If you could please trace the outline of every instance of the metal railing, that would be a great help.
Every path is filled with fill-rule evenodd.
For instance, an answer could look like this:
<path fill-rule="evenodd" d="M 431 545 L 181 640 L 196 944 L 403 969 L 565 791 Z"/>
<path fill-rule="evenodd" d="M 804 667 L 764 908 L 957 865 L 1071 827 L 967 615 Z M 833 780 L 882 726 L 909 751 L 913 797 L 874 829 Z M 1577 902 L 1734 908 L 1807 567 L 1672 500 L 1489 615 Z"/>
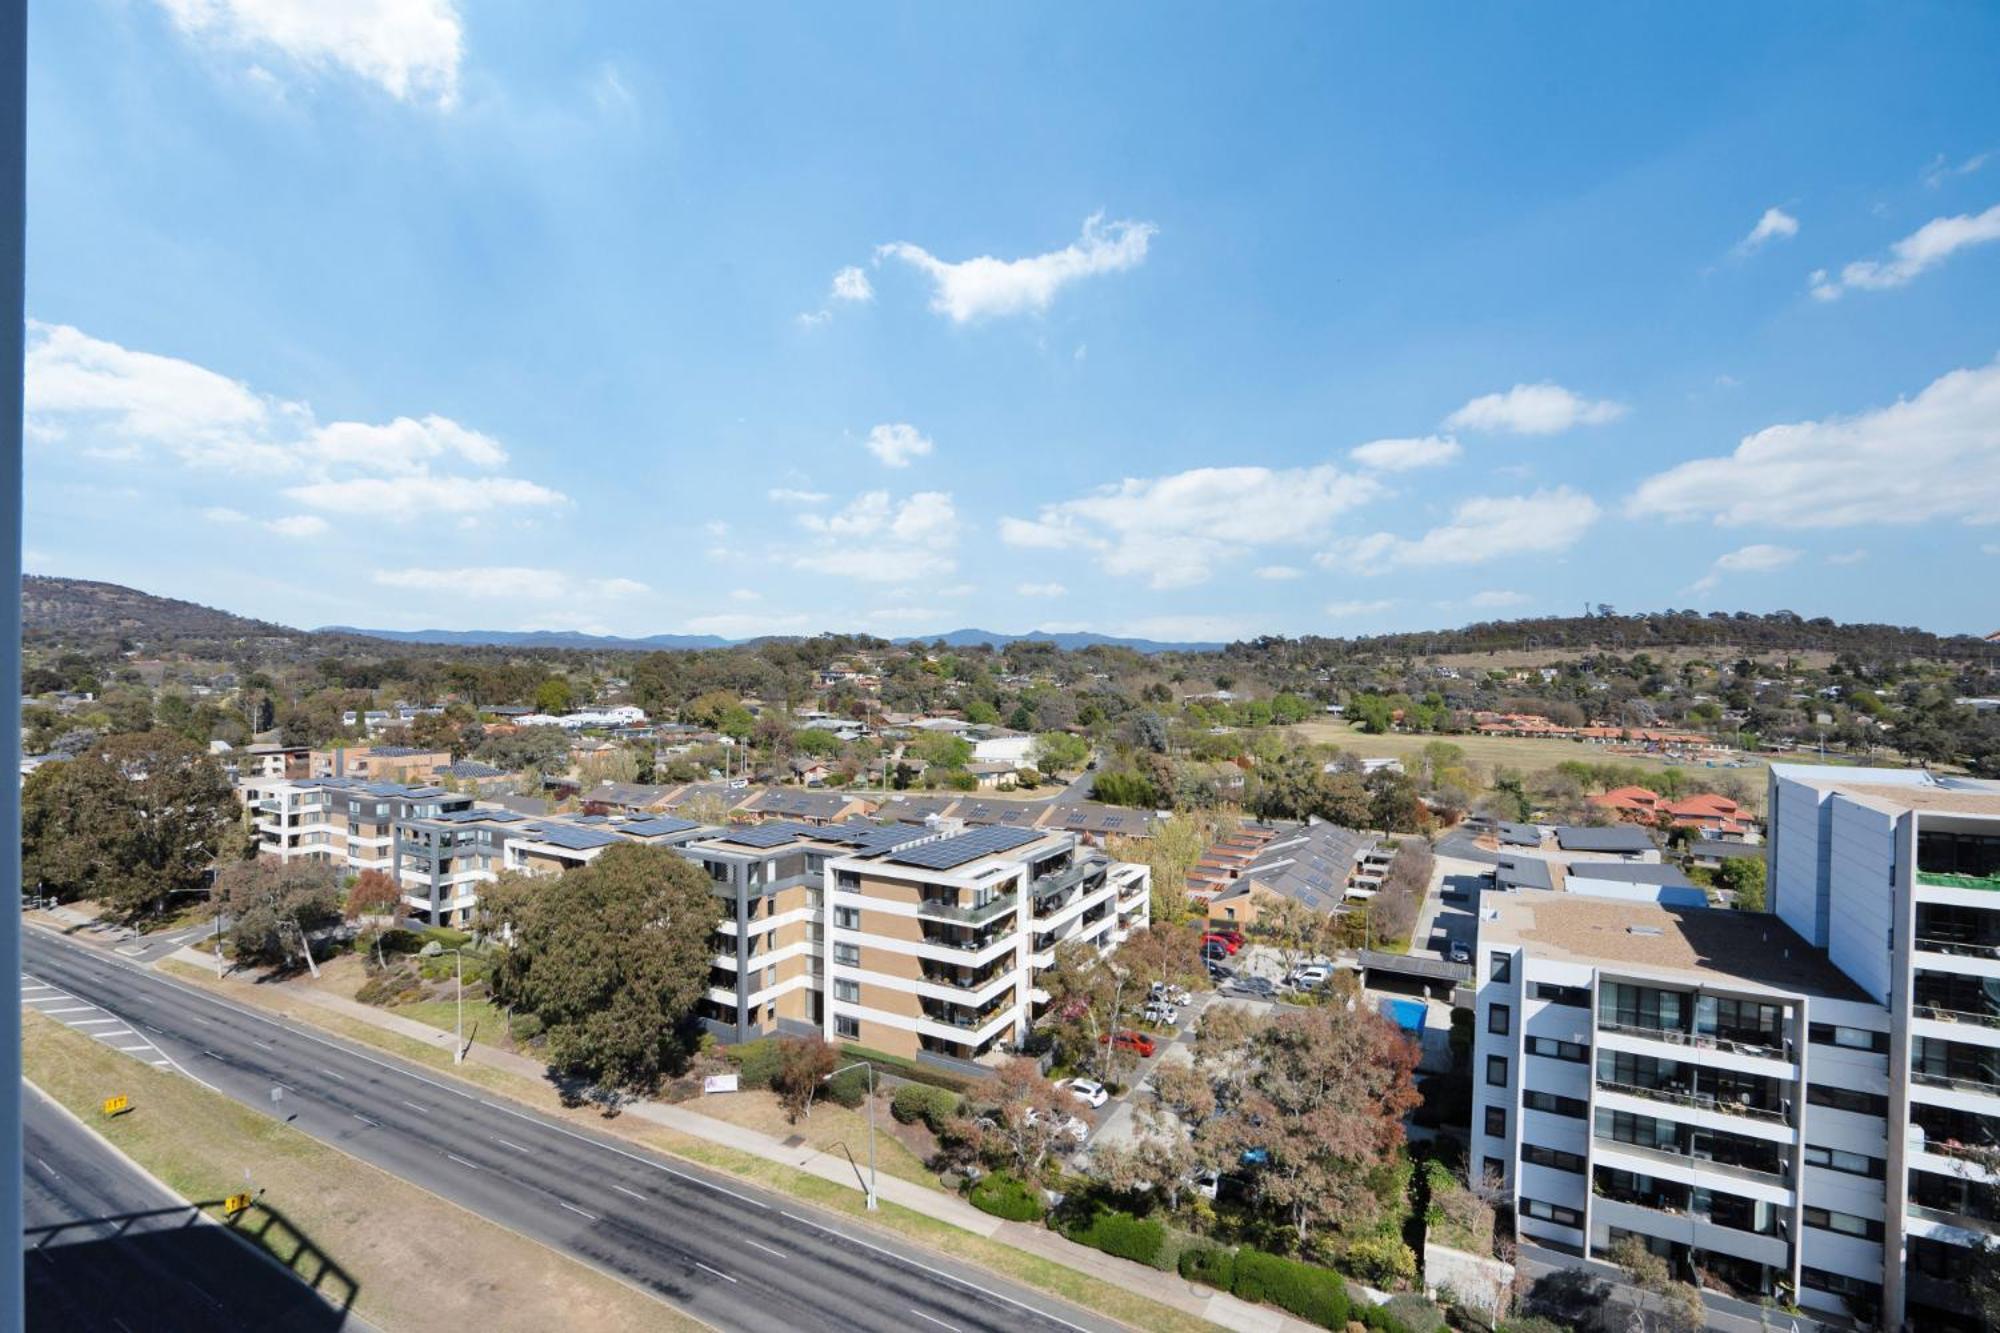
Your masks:
<path fill-rule="evenodd" d="M 969 925 L 982 925 L 1012 911 L 1019 904 L 1019 894 L 1010 893 L 976 906 L 964 906 L 936 899 L 921 900 L 916 911 L 919 917 L 946 920 Z"/>
<path fill-rule="evenodd" d="M 1914 1081 L 1930 1086 L 1940 1087 L 1992 1096 L 2000 1096 L 2000 1082 L 1951 1076 L 1913 1068 L 1911 1076 Z"/>
<path fill-rule="evenodd" d="M 2000 892 L 2000 875 L 1973 875 L 1950 872 L 1938 872 L 1919 869 L 1915 875 L 1916 883 L 1928 886 Z"/>
<path fill-rule="evenodd" d="M 1966 1023 L 1990 1027 L 2000 1027 L 2000 1014 L 1963 1011 L 1923 1002 L 1915 1002 L 1912 1009 L 1916 1016 L 1943 1022 Z"/>
<path fill-rule="evenodd" d="M 1631 1035 L 1696 1049 L 1717 1050 L 1754 1057 L 1786 1061 L 1791 1060 L 1791 1042 L 1782 1040 L 1775 1045 L 1750 1042 L 1720 1035 L 1623 1023 L 1608 1018 L 1599 1018 L 1598 1030 Z"/>
<path fill-rule="evenodd" d="M 1036 877 L 1030 883 L 1031 890 L 1038 900 L 1064 892 L 1081 883 L 1104 864 L 1094 861 L 1077 860 L 1063 869 Z"/>
<path fill-rule="evenodd" d="M 2000 959 L 2000 944 L 1992 945 L 1934 937 L 1918 936 L 1914 942 L 1916 950 L 1923 952 L 1932 952 L 1956 956 L 1990 959 Z"/>
<path fill-rule="evenodd" d="M 1594 1143 L 1610 1150 L 1630 1152 L 1636 1155 L 1668 1164 L 1740 1178 L 1753 1183 L 1789 1186 L 1789 1175 L 1784 1169 L 1785 1163 L 1780 1159 L 1780 1171 L 1770 1171 L 1695 1155 L 1675 1148 L 1625 1142 L 1594 1133 Z"/>
<path fill-rule="evenodd" d="M 1781 1124 L 1790 1124 L 1789 1116 L 1784 1110 L 1767 1108 L 1728 1100 L 1713 1095 L 1665 1088 L 1656 1088 L 1600 1079 L 1597 1084 L 1601 1089 L 1690 1108 L 1743 1116 Z"/>

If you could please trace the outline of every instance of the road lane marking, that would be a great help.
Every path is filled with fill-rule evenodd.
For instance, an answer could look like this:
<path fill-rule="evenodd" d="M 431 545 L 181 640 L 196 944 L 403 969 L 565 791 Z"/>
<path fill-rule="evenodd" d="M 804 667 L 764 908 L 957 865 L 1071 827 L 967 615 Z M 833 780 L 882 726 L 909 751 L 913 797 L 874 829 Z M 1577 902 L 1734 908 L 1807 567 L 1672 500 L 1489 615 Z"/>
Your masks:
<path fill-rule="evenodd" d="M 267 1043 L 251 1038 L 251 1044 L 260 1048 L 268 1052 L 275 1052 L 275 1047 Z"/>
<path fill-rule="evenodd" d="M 770 1246 L 758 1242 L 745 1237 L 739 1237 L 743 1242 L 778 1258 L 785 1259 L 789 1257 L 786 1253 Z"/>
<path fill-rule="evenodd" d="M 163 1058 L 149 1062 L 156 1067 L 171 1067 L 172 1063 L 170 1060 Z"/>
<path fill-rule="evenodd" d="M 158 1035 L 165 1035 L 164 1030 L 151 1024 L 144 1024 L 147 1030 Z"/>
<path fill-rule="evenodd" d="M 320 1073 L 337 1081 L 345 1082 L 346 1080 L 344 1076 L 334 1071 L 327 1069 L 320 1069 Z"/>
<path fill-rule="evenodd" d="M 202 1054 L 207 1057 L 226 1064 L 228 1062 L 227 1058 L 211 1050 L 203 1048 Z"/>
<path fill-rule="evenodd" d="M 503 1138 L 496 1138 L 495 1141 L 516 1151 L 528 1154 L 531 1150 L 514 1143 Z"/>
<path fill-rule="evenodd" d="M 767 1211 L 773 1206 L 727 1187 L 600 1141 L 557 1124 L 544 1121 L 529 1113 L 484 1099 L 477 1099 L 481 1105 L 535 1125 L 539 1128 L 569 1137 L 597 1149 L 615 1154 L 645 1166 Z"/>
<path fill-rule="evenodd" d="M 961 1333 L 956 1327 L 948 1324 L 912 1307 L 911 1312 L 920 1318 L 954 1333 Z"/>
<path fill-rule="evenodd" d="M 102 1019 L 70 1020 L 65 1020 L 65 1025 L 73 1027 L 94 1026 L 108 1024 L 115 1024 L 121 1021 L 115 1018 L 106 1018 Z"/>
<path fill-rule="evenodd" d="M 647 1196 L 617 1184 L 613 1184 L 611 1188 L 636 1199 L 645 1200 Z"/>
<path fill-rule="evenodd" d="M 447 1153 L 446 1156 L 450 1160 L 475 1171 L 484 1169 L 477 1164 L 451 1153 Z"/>
<path fill-rule="evenodd" d="M 53 1014 L 79 1012 L 91 1012 L 97 1010 L 97 1006 L 85 1004 L 66 1008 L 41 1011 L 48 1014 Z"/>
<path fill-rule="evenodd" d="M 60 1180 L 61 1176 L 53 1169 L 45 1159 L 37 1156 L 36 1160 L 52 1179 Z"/>
<path fill-rule="evenodd" d="M 351 1113 L 353 1118 L 371 1127 L 380 1127 L 378 1122 L 358 1113 Z"/>
<path fill-rule="evenodd" d="M 697 1260 L 696 1267 L 733 1284 L 738 1283 L 738 1279 Z"/>
<path fill-rule="evenodd" d="M 124 1035 L 139 1035 L 128 1028 L 121 1028 L 106 1032 L 90 1034 L 94 1037 L 99 1039 Z"/>
<path fill-rule="evenodd" d="M 122 1052 L 136 1052 L 154 1049 L 148 1044 L 131 1046 L 123 1046 L 116 1048 Z"/>
<path fill-rule="evenodd" d="M 402 1104 L 407 1107 L 417 1110 L 422 1113 L 428 1113 L 428 1108 L 403 1098 Z"/>
<path fill-rule="evenodd" d="M 570 1211 L 593 1221 L 599 1220 L 595 1215 L 565 1201 L 558 1200 L 561 1206 Z"/>

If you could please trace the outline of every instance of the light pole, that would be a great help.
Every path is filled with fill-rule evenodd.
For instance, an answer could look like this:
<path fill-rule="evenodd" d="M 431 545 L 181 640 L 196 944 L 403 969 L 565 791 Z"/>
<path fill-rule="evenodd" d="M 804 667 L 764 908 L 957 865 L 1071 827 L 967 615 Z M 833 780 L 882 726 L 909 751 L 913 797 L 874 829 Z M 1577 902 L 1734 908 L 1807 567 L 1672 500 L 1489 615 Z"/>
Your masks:
<path fill-rule="evenodd" d="M 837 1069 L 825 1077 L 824 1081 L 829 1083 L 840 1074 L 856 1067 L 866 1068 L 868 1072 L 868 1150 L 869 1178 L 865 1196 L 866 1209 L 872 1211 L 878 1208 L 875 1139 L 875 1079 L 872 1063 L 866 1060 L 860 1060 Z"/>
<path fill-rule="evenodd" d="M 456 974 L 456 1003 L 454 1063 L 459 1064 L 463 1062 L 465 1046 L 463 1034 L 463 948 L 440 949 L 440 954 L 449 953 L 455 956 Z"/>

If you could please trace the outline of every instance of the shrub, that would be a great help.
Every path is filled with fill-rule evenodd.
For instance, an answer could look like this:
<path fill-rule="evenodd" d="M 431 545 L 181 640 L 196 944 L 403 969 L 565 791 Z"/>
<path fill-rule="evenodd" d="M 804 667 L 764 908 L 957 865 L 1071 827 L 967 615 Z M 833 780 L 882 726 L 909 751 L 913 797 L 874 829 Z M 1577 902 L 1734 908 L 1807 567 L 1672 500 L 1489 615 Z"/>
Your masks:
<path fill-rule="evenodd" d="M 1165 1228 L 1159 1221 L 1141 1218 L 1117 1210 L 1101 1209 L 1092 1214 L 1087 1224 L 1068 1231 L 1070 1239 L 1113 1255 L 1153 1266 L 1164 1244 Z"/>
<path fill-rule="evenodd" d="M 366 981 L 358 990 L 355 998 L 361 1003 L 379 1006 L 387 1006 L 413 999 L 421 988 L 417 975 L 407 968 L 397 967 L 380 971 Z"/>
<path fill-rule="evenodd" d="M 1247 1247 L 1238 1251 L 1234 1259 L 1233 1293 L 1240 1298 L 1254 1302 L 1269 1302 L 1325 1328 L 1343 1328 L 1350 1312 L 1345 1280 L 1332 1271 Z"/>
<path fill-rule="evenodd" d="M 473 938 L 470 933 L 442 926 L 427 926 L 419 928 L 416 933 L 422 943 L 435 942 L 445 949 L 459 948 L 469 944 Z"/>
<path fill-rule="evenodd" d="M 936 1134 L 945 1123 L 958 1116 L 962 1101 L 958 1093 L 942 1088 L 917 1084 L 905 1084 L 897 1089 L 891 1104 L 891 1113 L 899 1122 L 907 1124 L 921 1120 Z"/>
<path fill-rule="evenodd" d="M 538 1015 L 527 1013 L 514 1014 L 509 1023 L 509 1031 L 514 1041 L 518 1044 L 530 1043 L 542 1034 L 544 1026 Z"/>
<path fill-rule="evenodd" d="M 1429 1300 L 1414 1293 L 1404 1293 L 1392 1297 L 1381 1309 L 1387 1316 L 1391 1317 L 1410 1333 L 1443 1333 L 1449 1326 L 1443 1310 Z"/>
<path fill-rule="evenodd" d="M 1376 1306 L 1365 1302 L 1353 1312 L 1359 1324 L 1372 1333 L 1415 1333 L 1387 1306 Z"/>
<path fill-rule="evenodd" d="M 1343 1258 L 1346 1269 L 1355 1277 L 1374 1286 L 1392 1286 L 1413 1281 L 1417 1271 L 1416 1258 L 1409 1246 L 1393 1234 L 1356 1238 L 1345 1247 Z"/>
<path fill-rule="evenodd" d="M 826 1085 L 826 1097 L 844 1107 L 852 1109 L 862 1106 L 867 1098 L 869 1090 L 869 1071 L 861 1067 L 849 1067 L 831 1078 Z"/>
<path fill-rule="evenodd" d="M 1036 1221 L 1042 1217 L 1045 1210 L 1039 1192 L 1019 1178 L 1007 1173 L 994 1173 L 984 1177 L 974 1184 L 968 1196 L 971 1203 L 982 1211 L 1006 1220 L 1019 1221 Z"/>
<path fill-rule="evenodd" d="M 1496 1328 L 1496 1333 L 1565 1333 L 1564 1327 L 1552 1320 L 1538 1315 L 1531 1315 L 1500 1322 Z"/>
<path fill-rule="evenodd" d="M 1214 1245 L 1193 1245 L 1182 1252 L 1179 1262 L 1179 1272 L 1184 1279 L 1225 1291 L 1231 1290 L 1234 1278 L 1235 1252 L 1231 1249 Z"/>
<path fill-rule="evenodd" d="M 760 1039 L 725 1049 L 724 1056 L 738 1066 L 740 1086 L 747 1090 L 768 1089 L 779 1067 L 781 1054 L 776 1042 L 769 1039 Z"/>

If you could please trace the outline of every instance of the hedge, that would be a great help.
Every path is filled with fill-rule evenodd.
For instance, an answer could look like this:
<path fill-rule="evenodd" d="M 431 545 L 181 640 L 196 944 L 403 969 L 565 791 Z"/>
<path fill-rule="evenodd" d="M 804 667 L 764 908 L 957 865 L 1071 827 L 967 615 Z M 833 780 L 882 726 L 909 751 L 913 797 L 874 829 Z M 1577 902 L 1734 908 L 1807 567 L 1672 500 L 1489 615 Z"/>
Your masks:
<path fill-rule="evenodd" d="M 1362 1281 L 1372 1286 L 1389 1287 L 1414 1280 L 1417 1274 L 1416 1256 L 1410 1247 L 1395 1234 L 1358 1237 L 1347 1245 L 1341 1256 L 1344 1267 Z"/>
<path fill-rule="evenodd" d="M 867 1099 L 870 1085 L 870 1077 L 867 1069 L 860 1067 L 849 1067 L 832 1077 L 826 1084 L 826 1094 L 828 1098 L 842 1106 L 851 1109 L 861 1107 Z"/>
<path fill-rule="evenodd" d="M 838 1048 L 843 1063 L 853 1060 L 868 1060 L 877 1066 L 878 1077 L 886 1072 L 907 1081 L 925 1084 L 964 1093 L 970 1090 L 982 1080 L 965 1076 L 909 1059 L 887 1054 L 853 1044 L 841 1043 Z"/>
<path fill-rule="evenodd" d="M 1086 1224 L 1067 1231 L 1070 1239 L 1113 1255 L 1154 1266 L 1165 1241 L 1165 1228 L 1158 1220 L 1141 1219 L 1117 1210 L 1101 1209 L 1094 1213 Z"/>
<path fill-rule="evenodd" d="M 1345 1280 L 1332 1271 L 1246 1247 L 1237 1252 L 1234 1263 L 1233 1294 L 1252 1303 L 1268 1302 L 1326 1328 L 1343 1328 L 1349 1317 L 1349 1304 Z"/>
<path fill-rule="evenodd" d="M 1225 1291 L 1233 1287 L 1235 1264 L 1235 1253 L 1232 1249 L 1211 1245 L 1196 1245 L 1184 1250 L 1179 1261 L 1179 1272 L 1184 1279 Z"/>
<path fill-rule="evenodd" d="M 738 1066 L 740 1086 L 747 1090 L 768 1089 L 781 1063 L 781 1053 L 776 1042 L 768 1039 L 759 1039 L 727 1048 L 723 1052 L 725 1057 Z"/>
<path fill-rule="evenodd" d="M 906 1124 L 922 1120 L 934 1133 L 940 1132 L 943 1126 L 958 1115 L 962 1101 L 960 1095 L 948 1089 L 923 1084 L 905 1084 L 897 1089 L 892 1099 L 891 1112 L 895 1119 Z"/>
<path fill-rule="evenodd" d="M 1035 1221 L 1043 1217 L 1045 1209 L 1039 1192 L 1019 1178 L 1006 1173 L 993 1173 L 982 1178 L 973 1185 L 968 1197 L 972 1205 L 989 1214 L 1011 1221 Z"/>

